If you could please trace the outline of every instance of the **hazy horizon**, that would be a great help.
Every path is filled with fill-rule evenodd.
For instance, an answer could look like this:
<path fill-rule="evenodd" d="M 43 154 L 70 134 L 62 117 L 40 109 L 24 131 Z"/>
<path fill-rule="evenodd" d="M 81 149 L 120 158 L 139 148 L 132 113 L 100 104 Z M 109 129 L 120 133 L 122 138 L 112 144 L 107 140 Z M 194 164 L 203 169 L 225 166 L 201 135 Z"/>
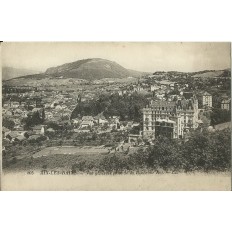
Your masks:
<path fill-rule="evenodd" d="M 182 43 L 170 42 L 112 42 L 17 42 L 8 42 L 6 43 L 2 43 L 2 66 L 20 69 L 25 69 L 34 70 L 40 72 L 45 72 L 47 68 L 53 67 L 83 59 L 101 58 L 113 61 L 126 68 L 145 72 L 168 71 L 193 72 L 208 70 L 221 70 L 231 68 L 230 53 L 230 43 L 215 42 L 209 43 L 204 42 L 204 43 L 197 42 L 193 43 L 186 42 Z"/>

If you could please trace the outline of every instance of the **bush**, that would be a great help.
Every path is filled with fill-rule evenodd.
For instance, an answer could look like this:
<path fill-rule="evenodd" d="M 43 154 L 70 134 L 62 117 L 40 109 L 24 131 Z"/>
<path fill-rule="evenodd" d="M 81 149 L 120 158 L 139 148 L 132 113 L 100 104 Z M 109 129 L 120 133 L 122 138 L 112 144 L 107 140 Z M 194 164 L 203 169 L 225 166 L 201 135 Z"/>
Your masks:
<path fill-rule="evenodd" d="M 222 131 L 217 131 L 213 133 L 206 131 L 201 132 L 197 131 L 193 132 L 187 141 L 181 140 L 173 140 L 163 137 L 159 137 L 154 141 L 154 145 L 146 148 L 140 148 L 136 153 L 130 154 L 127 152 L 120 152 L 113 154 L 109 154 L 96 161 L 88 161 L 84 160 L 72 165 L 72 172 L 74 173 L 79 172 L 91 174 L 91 173 L 100 174 L 112 174 L 135 173 L 139 174 L 144 173 L 155 173 L 170 172 L 174 173 L 186 171 L 185 172 L 201 171 L 205 172 L 214 171 L 229 171 L 231 166 L 230 129 Z"/>
<path fill-rule="evenodd" d="M 184 144 L 183 151 L 183 156 L 185 163 L 185 171 L 194 171 L 192 170 L 206 171 L 206 172 L 214 170 L 219 171 L 225 171 L 230 169 L 231 163 L 230 159 L 231 153 L 231 149 L 230 145 L 231 145 L 230 137 L 231 139 L 230 130 L 226 130 L 222 131 L 217 131 L 213 133 L 206 131 L 202 133 L 198 132 L 194 132 L 187 142 Z"/>

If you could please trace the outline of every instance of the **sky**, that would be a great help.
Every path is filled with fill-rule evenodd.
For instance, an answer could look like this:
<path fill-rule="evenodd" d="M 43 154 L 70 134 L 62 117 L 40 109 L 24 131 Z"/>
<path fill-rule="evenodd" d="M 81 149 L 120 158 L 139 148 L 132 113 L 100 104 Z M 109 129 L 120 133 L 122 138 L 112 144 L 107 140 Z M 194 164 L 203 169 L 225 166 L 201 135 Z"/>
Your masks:
<path fill-rule="evenodd" d="M 217 70 L 230 68 L 231 62 L 230 43 L 215 42 L 213 43 L 197 43 L 153 42 L 131 42 L 111 42 L 105 43 L 101 42 L 42 42 L 7 42 L 2 44 L 2 66 L 27 69 L 43 72 L 48 68 L 83 59 L 92 58 L 102 58 L 114 61 L 126 68 L 135 70 L 148 72 L 163 71 L 176 71 L 191 72 L 205 70 Z"/>

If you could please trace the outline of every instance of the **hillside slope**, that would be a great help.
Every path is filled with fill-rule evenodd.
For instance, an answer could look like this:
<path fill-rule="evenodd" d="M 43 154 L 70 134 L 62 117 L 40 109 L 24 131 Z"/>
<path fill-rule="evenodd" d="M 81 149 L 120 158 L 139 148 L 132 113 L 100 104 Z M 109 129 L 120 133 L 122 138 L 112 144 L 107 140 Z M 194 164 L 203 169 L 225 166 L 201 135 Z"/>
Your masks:
<path fill-rule="evenodd" d="M 56 67 L 48 68 L 45 73 L 45 74 L 50 75 L 55 77 L 72 78 L 82 79 L 89 80 L 97 80 L 107 78 L 122 78 L 131 76 L 135 77 L 139 77 L 143 75 L 144 73 L 127 69 L 116 63 L 108 60 L 98 58 L 95 58 L 91 59 L 87 59 L 65 64 Z"/>
<path fill-rule="evenodd" d="M 229 77 L 231 76 L 231 72 L 230 69 L 227 69 L 223 70 L 218 70 L 206 71 L 200 72 L 192 76 L 195 77 L 207 78 L 222 77 Z"/>

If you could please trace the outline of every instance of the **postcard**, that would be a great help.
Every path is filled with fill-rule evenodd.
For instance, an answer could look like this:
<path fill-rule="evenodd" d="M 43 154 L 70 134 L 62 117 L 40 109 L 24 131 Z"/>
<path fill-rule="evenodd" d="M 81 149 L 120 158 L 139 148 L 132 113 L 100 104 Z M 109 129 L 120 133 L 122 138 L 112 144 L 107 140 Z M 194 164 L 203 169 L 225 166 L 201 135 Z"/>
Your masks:
<path fill-rule="evenodd" d="M 214 190 L 231 191 L 231 43 L 227 42 L 27 42 L 1 42 L 2 93 L 2 157 L 1 190 L 86 190 L 103 191 L 107 190 L 144 191 L 165 190 L 169 191 L 190 190 Z"/>

